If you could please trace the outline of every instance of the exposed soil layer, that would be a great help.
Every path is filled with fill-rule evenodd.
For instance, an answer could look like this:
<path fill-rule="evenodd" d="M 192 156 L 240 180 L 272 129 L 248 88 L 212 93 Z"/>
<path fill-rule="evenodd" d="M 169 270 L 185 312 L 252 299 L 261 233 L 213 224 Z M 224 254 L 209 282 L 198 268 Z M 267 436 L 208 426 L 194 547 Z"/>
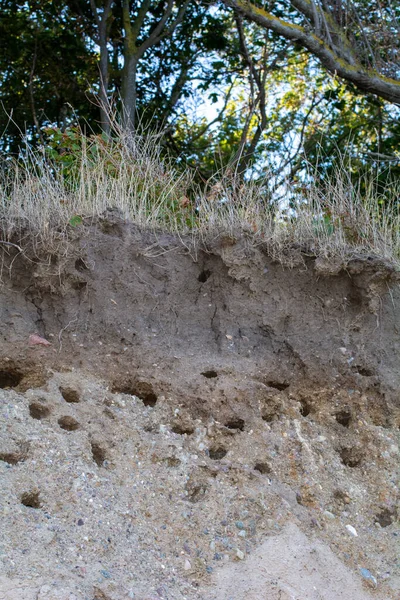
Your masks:
<path fill-rule="evenodd" d="M 400 308 L 397 275 L 388 264 L 373 257 L 356 257 L 344 266 L 292 251 L 299 266 L 288 270 L 270 259 L 266 247 L 254 248 L 246 237 L 221 237 L 199 247 L 193 241 L 142 232 L 111 215 L 75 233 L 71 248 L 42 262 L 17 253 L 4 253 L 0 297 L 0 392 L 1 554 L 0 600 L 117 600 L 121 599 L 270 600 L 398 599 L 400 592 L 399 462 L 400 390 Z"/>

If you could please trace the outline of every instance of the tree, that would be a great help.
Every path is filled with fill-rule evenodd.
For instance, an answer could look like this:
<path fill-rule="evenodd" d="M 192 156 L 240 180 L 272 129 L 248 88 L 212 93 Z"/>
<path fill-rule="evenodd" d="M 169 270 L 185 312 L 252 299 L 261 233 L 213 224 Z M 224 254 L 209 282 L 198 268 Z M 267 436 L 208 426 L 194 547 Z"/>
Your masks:
<path fill-rule="evenodd" d="M 12 153 L 17 153 L 21 140 L 21 134 L 26 134 L 32 142 L 40 140 L 42 126 L 54 124 L 64 129 L 75 117 L 76 112 L 84 119 L 95 124 L 97 109 L 88 99 L 88 87 L 97 78 L 96 53 L 87 46 L 87 41 L 83 31 L 72 15 L 56 2 L 45 0 L 40 2 L 20 3 L 9 0 L 0 0 L 0 90 L 1 94 L 0 115 L 0 145 Z"/>
<path fill-rule="evenodd" d="M 238 14 L 294 43 L 302 46 L 315 56 L 328 71 L 353 84 L 364 93 L 372 93 L 395 104 L 400 104 L 399 58 L 400 54 L 400 10 L 399 6 L 393 8 L 388 0 L 372 6 L 370 2 L 362 0 L 354 0 L 346 4 L 339 0 L 290 0 L 290 5 L 284 13 L 280 2 L 273 3 L 269 11 L 263 8 L 261 4 L 249 2 L 245 0 L 222 0 L 226 5 L 233 8 Z"/>

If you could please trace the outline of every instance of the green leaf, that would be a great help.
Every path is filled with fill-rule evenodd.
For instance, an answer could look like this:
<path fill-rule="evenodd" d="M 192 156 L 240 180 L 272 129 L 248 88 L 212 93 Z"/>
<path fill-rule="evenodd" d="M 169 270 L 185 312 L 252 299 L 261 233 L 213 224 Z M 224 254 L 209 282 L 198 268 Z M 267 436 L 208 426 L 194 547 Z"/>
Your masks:
<path fill-rule="evenodd" d="M 69 225 L 73 227 L 76 227 L 83 224 L 83 220 L 81 216 L 79 215 L 74 215 L 69 221 Z"/>

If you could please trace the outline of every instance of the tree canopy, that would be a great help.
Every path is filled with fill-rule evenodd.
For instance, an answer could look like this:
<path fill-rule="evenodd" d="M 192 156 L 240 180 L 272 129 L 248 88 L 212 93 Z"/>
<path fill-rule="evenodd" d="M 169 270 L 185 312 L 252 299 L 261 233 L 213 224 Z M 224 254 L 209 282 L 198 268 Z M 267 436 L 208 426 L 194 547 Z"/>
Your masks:
<path fill-rule="evenodd" d="M 371 3 L 364 0 L 295 0 L 264 3 L 229 0 L 217 4 L 204 0 L 143 0 L 139 3 L 124 0 L 68 0 L 15 2 L 11 0 L 0 0 L 0 111 L 1 149 L 16 154 L 23 134 L 34 144 L 45 144 L 48 127 L 63 130 L 77 122 L 88 131 L 110 133 L 110 111 L 119 112 L 124 128 L 162 131 L 164 146 L 181 161 L 194 169 L 199 180 L 207 181 L 218 169 L 234 164 L 239 177 L 260 177 L 270 170 L 274 175 L 273 189 L 279 189 L 285 179 L 301 183 L 308 162 L 328 174 L 338 153 L 348 153 L 355 175 L 372 168 L 381 179 L 399 175 L 400 105 L 400 7 L 389 0 Z"/>

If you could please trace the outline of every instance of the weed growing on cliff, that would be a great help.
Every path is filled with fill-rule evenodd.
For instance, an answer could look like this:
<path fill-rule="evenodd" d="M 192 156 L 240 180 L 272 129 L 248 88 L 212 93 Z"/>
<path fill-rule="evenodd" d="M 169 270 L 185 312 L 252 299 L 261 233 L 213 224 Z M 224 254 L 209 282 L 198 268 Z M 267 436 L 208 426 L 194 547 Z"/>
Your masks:
<path fill-rule="evenodd" d="M 47 129 L 48 142 L 45 148 L 34 150 L 27 144 L 19 159 L 3 159 L 0 171 L 0 233 L 2 241 L 15 243 L 22 247 L 29 244 L 38 253 L 47 250 L 54 252 L 72 236 L 79 235 L 83 227 L 110 209 L 116 209 L 122 217 L 142 227 L 190 235 L 204 239 L 221 237 L 233 244 L 238 237 L 244 234 L 251 244 L 263 244 L 271 256 L 286 264 L 294 264 L 302 252 L 346 262 L 353 255 L 366 254 L 391 260 L 396 266 L 400 266 L 400 216 L 398 206 L 400 188 L 381 191 L 372 178 L 355 186 L 344 164 L 340 164 L 332 179 L 319 184 L 315 175 L 309 178 L 313 183 L 299 190 L 289 186 L 286 193 L 291 202 L 272 203 L 267 174 L 262 182 L 247 181 L 235 175 L 234 164 L 200 189 L 195 186 L 192 173 L 163 155 L 160 137 L 153 135 L 128 135 L 116 126 L 112 136 L 84 135 L 77 127 L 63 132 L 58 129 Z"/>

